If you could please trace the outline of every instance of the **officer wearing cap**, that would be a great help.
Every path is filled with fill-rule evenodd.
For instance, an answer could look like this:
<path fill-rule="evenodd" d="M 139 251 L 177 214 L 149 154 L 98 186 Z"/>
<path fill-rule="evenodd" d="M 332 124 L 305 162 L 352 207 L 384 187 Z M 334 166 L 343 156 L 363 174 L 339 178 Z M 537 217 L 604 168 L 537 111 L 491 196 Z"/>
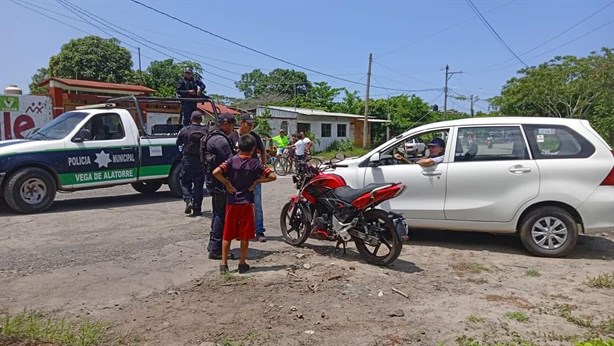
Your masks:
<path fill-rule="evenodd" d="M 180 177 L 183 197 L 186 205 L 184 213 L 194 217 L 202 215 L 202 203 L 203 197 L 204 175 L 200 155 L 200 143 L 202 138 L 206 135 L 207 131 L 206 127 L 201 125 L 203 118 L 201 111 L 193 111 L 191 114 L 191 124 L 183 128 L 179 131 L 176 143 L 181 148 L 182 154 Z"/>
<path fill-rule="evenodd" d="M 205 92 L 205 85 L 201 80 L 194 80 L 192 68 L 188 67 L 184 69 L 184 76 L 178 81 L 176 91 L 179 98 L 198 98 Z M 190 123 L 190 116 L 193 111 L 197 110 L 196 102 L 192 101 L 181 101 L 181 118 L 183 126 L 188 126 Z"/>
<path fill-rule="evenodd" d="M 207 136 L 201 143 L 201 157 L 204 164 L 206 185 L 212 197 L 212 214 L 210 238 L 208 246 L 208 259 L 221 259 L 221 249 L 226 207 L 226 197 L 224 185 L 212 176 L 212 171 L 229 158 L 234 155 L 234 146 L 229 136 L 233 131 L 236 120 L 232 114 L 228 113 L 223 113 L 218 116 L 218 123 L 211 125 Z"/>
<path fill-rule="evenodd" d="M 255 124 L 254 116 L 250 113 L 245 113 L 240 116 L 240 125 L 237 131 L 233 131 L 230 137 L 236 149 L 238 149 L 238 144 L 240 136 L 246 134 L 250 134 L 255 138 L 256 144 L 256 149 L 253 155 L 254 159 L 259 157 L 265 167 L 267 164 L 267 156 L 266 149 L 260 136 L 253 131 Z M 262 203 L 262 193 L 261 186 L 259 183 L 254 190 L 255 203 L 255 226 L 256 240 L 262 242 L 267 242 L 264 225 Z"/>

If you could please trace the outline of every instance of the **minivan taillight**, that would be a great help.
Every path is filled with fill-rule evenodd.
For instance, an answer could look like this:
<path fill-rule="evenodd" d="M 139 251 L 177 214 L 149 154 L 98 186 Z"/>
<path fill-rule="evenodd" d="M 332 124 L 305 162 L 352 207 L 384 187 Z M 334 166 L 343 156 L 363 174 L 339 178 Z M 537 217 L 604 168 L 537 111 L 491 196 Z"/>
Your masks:
<path fill-rule="evenodd" d="M 614 165 L 613 167 L 609 173 L 605 178 L 601 184 L 603 186 L 614 186 Z M 614 157 L 614 150 L 612 150 L 612 153 Z"/>

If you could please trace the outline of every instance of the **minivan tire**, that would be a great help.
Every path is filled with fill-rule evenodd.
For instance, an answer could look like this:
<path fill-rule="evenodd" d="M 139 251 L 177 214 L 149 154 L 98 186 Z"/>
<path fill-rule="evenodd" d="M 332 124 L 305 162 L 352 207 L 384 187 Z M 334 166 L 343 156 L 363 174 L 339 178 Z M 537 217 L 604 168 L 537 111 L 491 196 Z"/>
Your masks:
<path fill-rule="evenodd" d="M 569 212 L 561 208 L 553 206 L 544 206 L 531 211 L 524 217 L 520 227 L 520 235 L 521 241 L 527 250 L 536 256 L 545 257 L 563 257 L 569 254 L 574 248 L 578 240 L 578 228 L 576 222 Z"/>

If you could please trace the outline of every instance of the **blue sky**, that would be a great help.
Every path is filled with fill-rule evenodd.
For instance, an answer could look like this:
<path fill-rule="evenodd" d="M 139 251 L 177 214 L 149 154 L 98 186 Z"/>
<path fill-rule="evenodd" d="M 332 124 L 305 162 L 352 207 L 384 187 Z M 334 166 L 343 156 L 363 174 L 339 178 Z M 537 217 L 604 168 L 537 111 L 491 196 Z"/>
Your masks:
<path fill-rule="evenodd" d="M 372 85 L 402 90 L 442 89 L 444 84 L 444 68 L 447 63 L 452 71 L 464 71 L 449 80 L 451 95 L 476 95 L 483 100 L 498 94 L 504 84 L 523 65 L 495 39 L 465 0 L 374 1 L 226 1 L 140 0 L 146 4 L 190 22 L 204 29 L 290 62 L 348 80 L 344 81 L 308 72 L 310 81 L 325 81 L 336 87 L 346 87 L 364 94 L 369 52 L 374 56 Z M 528 65 L 536 65 L 558 55 L 573 55 L 584 56 L 604 46 L 614 47 L 614 1 L 610 0 L 472 0 L 475 5 L 508 46 Z M 266 72 L 272 69 L 293 67 L 234 45 L 179 23 L 127 0 L 67 0 L 72 3 L 116 25 L 163 46 L 188 52 L 188 56 L 204 65 L 207 92 L 241 97 L 233 82 L 243 73 L 259 68 Z M 47 66 L 50 57 L 58 53 L 62 44 L 89 33 L 109 37 L 100 30 L 84 22 L 55 1 L 41 0 L 19 0 L 27 9 L 10 0 L 0 0 L 0 87 L 16 83 L 26 91 L 32 74 L 40 67 Z M 125 47 L 134 51 L 133 60 L 137 69 L 138 60 L 135 47 L 141 47 L 143 69 L 153 60 L 161 60 L 173 56 L 184 61 L 185 56 L 156 46 L 163 54 L 111 31 Z M 426 101 L 443 106 L 442 91 L 415 92 Z M 371 97 L 382 98 L 402 93 L 373 87 Z M 465 111 L 469 110 L 469 102 L 449 99 L 449 107 Z M 486 110 L 487 102 L 479 101 L 475 110 Z M 59 21 L 35 13 L 31 9 L 43 12 Z"/>

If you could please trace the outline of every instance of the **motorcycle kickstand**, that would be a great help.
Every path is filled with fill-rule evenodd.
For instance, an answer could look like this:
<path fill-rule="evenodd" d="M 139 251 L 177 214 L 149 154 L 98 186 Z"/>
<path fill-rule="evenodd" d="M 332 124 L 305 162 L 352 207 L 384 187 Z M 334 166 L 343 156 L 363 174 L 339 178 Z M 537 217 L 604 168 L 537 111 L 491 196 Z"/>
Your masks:
<path fill-rule="evenodd" d="M 335 248 L 335 252 L 339 250 L 340 245 L 343 245 L 343 254 L 346 255 L 346 248 L 347 242 L 342 240 L 338 240 Z"/>

